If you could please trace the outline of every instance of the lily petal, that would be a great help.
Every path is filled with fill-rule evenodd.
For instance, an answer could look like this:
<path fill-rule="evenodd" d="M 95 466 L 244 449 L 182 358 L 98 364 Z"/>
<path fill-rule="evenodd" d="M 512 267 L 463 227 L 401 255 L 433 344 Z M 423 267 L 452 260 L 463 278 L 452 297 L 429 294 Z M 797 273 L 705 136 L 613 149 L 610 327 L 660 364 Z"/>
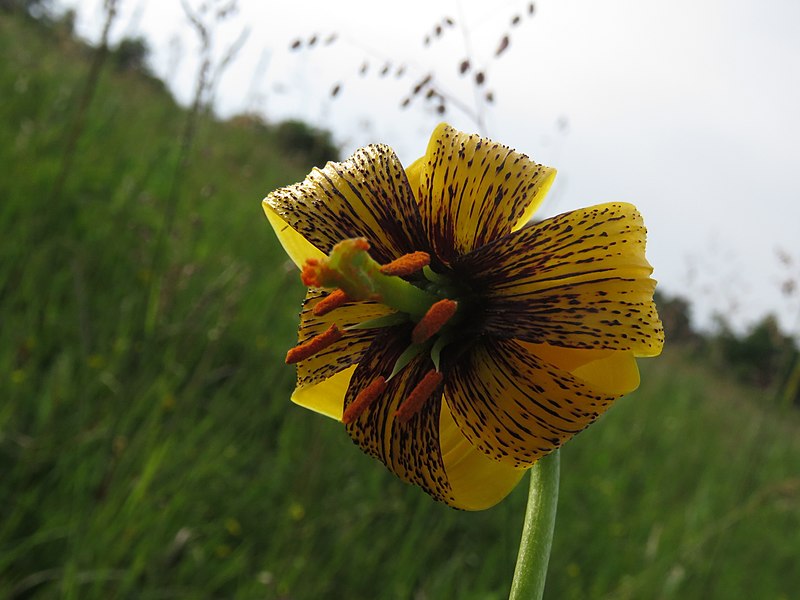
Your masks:
<path fill-rule="evenodd" d="M 282 221 L 322 253 L 328 254 L 334 245 L 345 238 L 366 237 L 371 245 L 370 253 L 377 262 L 387 262 L 404 254 L 419 250 L 427 251 L 428 244 L 423 235 L 418 208 L 401 163 L 392 150 L 387 145 L 371 145 L 356 151 L 349 159 L 339 163 L 330 162 L 322 169 L 314 169 L 303 182 L 279 189 L 268 196 L 263 202 L 275 213 L 266 212 L 271 222 L 279 218 L 277 230 L 280 234 Z"/>
<path fill-rule="evenodd" d="M 596 389 L 611 395 L 625 395 L 638 388 L 640 381 L 638 366 L 633 352 L 627 351 L 575 349 L 543 344 L 533 344 L 517 340 L 525 349 L 544 361 L 572 374 Z"/>
<path fill-rule="evenodd" d="M 266 198 L 262 202 L 262 206 L 267 218 L 284 250 L 298 268 L 302 268 L 303 264 L 309 259 L 321 259 L 325 257 L 324 253 L 313 245 L 287 223 L 268 203 Z"/>
<path fill-rule="evenodd" d="M 425 157 L 423 156 L 414 161 L 414 162 L 405 169 L 407 178 L 411 189 L 415 191 L 419 189 L 419 184 L 423 168 L 425 164 Z"/>
<path fill-rule="evenodd" d="M 291 400 L 298 405 L 337 420 L 342 420 L 344 400 L 351 378 L 356 366 L 351 366 L 335 374 L 329 378 L 315 383 L 296 388 L 291 396 Z"/>
<path fill-rule="evenodd" d="M 457 257 L 511 232 L 513 228 L 527 221 L 543 199 L 555 176 L 555 170 L 535 163 L 526 156 L 511 149 L 476 135 L 464 134 L 445 124 L 440 124 L 433 133 L 420 171 L 417 197 L 424 226 L 433 247 L 440 259 L 448 264 Z"/>
<path fill-rule="evenodd" d="M 591 387 L 587 383 L 526 351 L 524 347 L 515 341 L 486 339 L 460 358 L 453 367 L 445 387 L 445 396 L 455 421 L 472 444 L 491 458 L 516 467 L 527 467 L 581 431 L 605 411 L 619 394 L 609 394 Z"/>
<path fill-rule="evenodd" d="M 428 356 L 418 356 L 394 377 L 390 379 L 384 392 L 378 399 L 347 427 L 348 434 L 365 452 L 380 460 L 396 475 L 403 480 L 421 487 L 434 498 L 454 506 L 457 502 L 448 481 L 439 444 L 439 422 L 441 406 L 441 390 L 427 400 L 421 410 L 404 424 L 395 418 L 395 412 L 431 366 Z M 398 358 L 407 347 L 408 327 L 400 326 L 385 332 L 376 339 L 355 370 L 345 400 L 345 408 L 378 376 L 388 376 Z"/>
<path fill-rule="evenodd" d="M 631 204 L 611 203 L 569 212 L 524 228 L 477 250 L 459 261 L 455 270 L 467 272 L 476 288 L 485 290 L 487 299 L 484 328 L 487 333 L 501 337 L 573 348 L 631 350 L 638 356 L 657 356 L 663 347 L 664 333 L 653 300 L 655 282 L 650 276 L 652 269 L 645 257 L 646 230 L 638 211 Z"/>
<path fill-rule="evenodd" d="M 506 497 L 518 483 L 526 470 L 517 468 L 499 461 L 493 460 L 477 449 L 467 439 L 456 424 L 447 403 L 443 401 L 441 408 L 439 427 L 440 444 L 444 467 L 454 498 L 453 506 L 465 510 L 482 510 L 492 507 Z"/>
<path fill-rule="evenodd" d="M 315 385 L 327 379 L 357 363 L 368 349 L 380 331 L 376 329 L 356 329 L 347 331 L 341 339 L 319 352 L 297 364 L 297 388 L 293 398 L 307 398 L 308 394 L 298 393 L 304 388 Z M 354 325 L 389 314 L 392 310 L 385 306 L 374 302 L 363 301 L 346 303 L 332 311 L 320 316 L 314 314 L 313 310 L 317 303 L 327 296 L 328 292 L 314 288 L 307 291 L 300 317 L 300 324 L 298 332 L 298 345 L 327 330 L 333 323 L 343 330 Z M 333 410 L 341 415 L 341 406 L 344 397 L 343 393 L 338 402 L 338 409 Z M 314 409 L 327 414 L 331 411 L 327 408 L 324 410 Z M 304 400 L 301 404 L 308 406 L 309 400 Z"/>

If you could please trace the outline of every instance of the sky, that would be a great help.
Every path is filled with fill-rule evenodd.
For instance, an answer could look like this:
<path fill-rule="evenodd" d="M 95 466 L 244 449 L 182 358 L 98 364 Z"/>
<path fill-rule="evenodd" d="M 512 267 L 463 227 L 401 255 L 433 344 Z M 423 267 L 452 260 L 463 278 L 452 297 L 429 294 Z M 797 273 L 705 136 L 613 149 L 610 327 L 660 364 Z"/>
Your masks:
<path fill-rule="evenodd" d="M 271 121 L 297 117 L 331 130 L 345 155 L 367 142 L 389 143 L 406 164 L 421 155 L 434 124 L 444 119 L 462 130 L 480 131 L 480 124 L 455 104 L 483 114 L 483 133 L 560 171 L 540 217 L 606 201 L 627 201 L 638 205 L 648 227 L 648 256 L 664 293 L 691 298 L 697 325 L 708 326 L 715 311 L 741 329 L 768 312 L 777 312 L 785 329 L 800 334 L 800 290 L 787 297 L 780 288 L 789 277 L 800 281 L 800 113 L 800 2 L 790 0 L 540 0 L 530 16 L 527 1 L 407 0 L 401 3 L 309 0 L 290 2 L 239 0 L 235 11 L 214 26 L 212 49 L 217 62 L 246 31 L 245 43 L 218 79 L 213 99 L 221 117 L 251 111 Z M 153 72 L 166 79 L 180 101 L 190 101 L 198 70 L 199 45 L 179 0 L 120 0 L 120 11 L 112 29 L 112 40 L 139 35 L 148 38 Z M 63 0 L 61 6 L 77 8 L 79 34 L 96 41 L 102 26 L 102 0 Z M 404 110 L 399 103 L 428 72 L 450 100 L 444 118 L 434 110 L 436 104 L 417 97 Z M 458 66 L 469 57 L 471 70 L 461 77 Z M 507 49 L 495 56 L 503 36 L 510 36 Z M 478 69 L 486 75 L 482 87 L 473 84 Z M 494 102 L 475 101 L 491 89 Z M 336 84 L 341 89 L 334 99 L 329 94 Z M 378 75 L 389 62 L 389 75 Z M 196 10 L 201 2 L 186 0 Z M 367 74 L 358 74 L 366 61 Z"/>

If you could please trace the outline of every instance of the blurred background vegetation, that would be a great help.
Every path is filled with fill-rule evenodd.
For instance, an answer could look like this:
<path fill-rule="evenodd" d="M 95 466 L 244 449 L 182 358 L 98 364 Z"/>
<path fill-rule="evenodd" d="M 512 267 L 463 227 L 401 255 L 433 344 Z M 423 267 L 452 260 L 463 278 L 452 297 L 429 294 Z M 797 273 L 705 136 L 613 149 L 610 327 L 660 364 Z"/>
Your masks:
<path fill-rule="evenodd" d="M 505 598 L 510 586 L 526 494 L 524 484 L 496 508 L 475 515 L 451 510 L 399 481 L 354 448 L 339 425 L 289 404 L 294 372 L 283 364 L 284 351 L 293 344 L 301 285 L 261 215 L 260 200 L 270 189 L 301 179 L 310 167 L 338 157 L 331 135 L 298 122 L 271 123 L 247 114 L 221 122 L 203 102 L 182 109 L 146 68 L 147 46 L 143 38 L 90 48 L 72 36 L 72 14 L 53 19 L 42 2 L 1 0 L 0 10 L 0 221 L 0 375 L 3 381 L 0 424 L 0 598 Z M 794 598 L 800 586 L 800 429 L 797 342 L 768 317 L 745 332 L 735 332 L 721 315 L 714 331 L 694 330 L 687 300 L 658 296 L 669 344 L 662 359 L 642 362 L 643 386 L 564 449 L 561 497 L 547 598 Z"/>

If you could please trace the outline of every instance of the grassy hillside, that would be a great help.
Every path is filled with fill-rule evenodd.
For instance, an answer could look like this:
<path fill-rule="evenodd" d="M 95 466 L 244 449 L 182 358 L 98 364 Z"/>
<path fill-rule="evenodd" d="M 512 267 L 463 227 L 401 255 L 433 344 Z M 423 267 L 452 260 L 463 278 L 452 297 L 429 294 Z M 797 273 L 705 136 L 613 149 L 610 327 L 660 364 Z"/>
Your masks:
<path fill-rule="evenodd" d="M 288 161 L 275 131 L 246 118 L 224 123 L 203 116 L 179 187 L 173 182 L 185 116 L 156 81 L 105 67 L 61 193 L 53 193 L 91 53 L 64 34 L 0 12 L 0 292 L 0 510 L 0 598 L 334 598 L 499 599 L 508 596 L 526 493 L 522 485 L 499 507 L 477 514 L 455 512 L 400 482 L 354 447 L 340 426 L 289 404 L 294 374 L 281 360 L 293 340 L 301 288 L 261 213 L 259 201 L 270 189 L 302 177 L 310 165 L 301 160 Z M 793 598 L 800 587 L 800 419 L 777 409 L 753 390 L 737 387 L 674 347 L 661 358 L 643 364 L 643 387 L 564 449 L 561 500 L 547 593 L 548 598 Z"/>

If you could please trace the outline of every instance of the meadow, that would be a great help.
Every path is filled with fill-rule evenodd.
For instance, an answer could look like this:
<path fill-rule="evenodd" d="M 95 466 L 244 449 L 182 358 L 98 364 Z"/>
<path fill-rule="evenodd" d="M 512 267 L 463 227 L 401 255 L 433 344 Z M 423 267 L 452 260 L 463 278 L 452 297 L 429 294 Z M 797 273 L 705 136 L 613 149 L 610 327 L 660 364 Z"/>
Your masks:
<path fill-rule="evenodd" d="M 94 51 L 73 39 L 67 30 L 0 11 L 0 347 L 0 598 L 500 599 L 508 596 L 527 492 L 523 483 L 499 506 L 477 514 L 454 511 L 400 481 L 352 445 L 341 426 L 289 403 L 295 370 L 282 364 L 287 347 L 293 346 L 302 286 L 264 219 L 259 202 L 271 189 L 301 179 L 313 162 L 305 152 L 292 148 L 276 128 L 249 116 L 222 122 L 205 110 L 196 115 L 189 150 L 181 149 L 189 116 L 154 78 L 106 59 L 90 103 L 81 117 L 79 107 Z M 771 392 L 743 386 L 684 346 L 670 344 L 662 357 L 641 362 L 642 387 L 563 449 L 560 505 L 546 598 L 791 599 L 800 587 L 800 413 L 776 402 Z"/>

